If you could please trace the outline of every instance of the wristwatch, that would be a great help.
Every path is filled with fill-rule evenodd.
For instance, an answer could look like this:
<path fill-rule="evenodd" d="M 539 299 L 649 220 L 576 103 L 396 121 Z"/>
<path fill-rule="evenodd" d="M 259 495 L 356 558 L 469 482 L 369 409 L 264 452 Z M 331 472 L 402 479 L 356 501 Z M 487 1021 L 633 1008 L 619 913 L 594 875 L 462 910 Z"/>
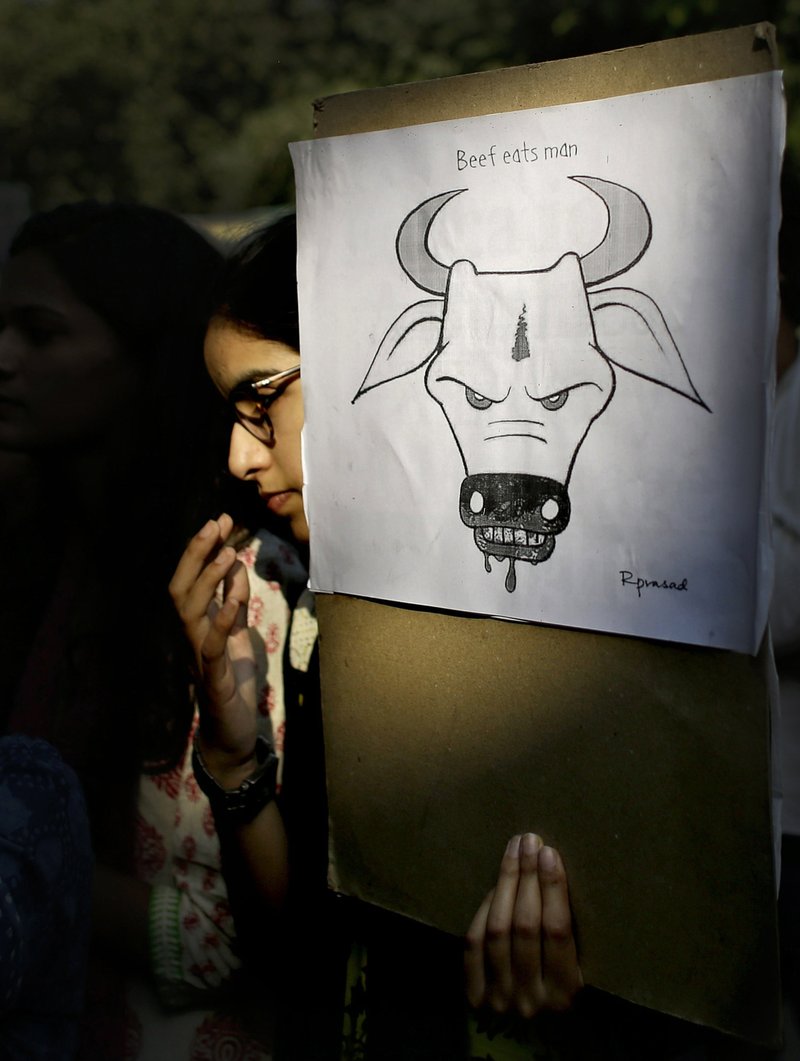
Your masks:
<path fill-rule="evenodd" d="M 275 798 L 278 759 L 268 739 L 262 735 L 257 736 L 255 750 L 256 767 L 253 774 L 234 789 L 225 789 L 210 772 L 199 749 L 197 735 L 195 735 L 192 754 L 192 767 L 199 788 L 207 797 L 216 820 L 236 825 L 250 823 L 264 807 Z"/>

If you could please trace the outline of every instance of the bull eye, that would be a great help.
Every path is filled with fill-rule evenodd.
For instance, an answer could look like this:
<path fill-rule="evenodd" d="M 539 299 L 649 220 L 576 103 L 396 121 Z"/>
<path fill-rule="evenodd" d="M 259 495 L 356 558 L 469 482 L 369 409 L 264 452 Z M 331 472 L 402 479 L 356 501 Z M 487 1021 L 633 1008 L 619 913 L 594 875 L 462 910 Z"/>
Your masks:
<path fill-rule="evenodd" d="M 468 402 L 472 407 L 481 410 L 487 409 L 493 404 L 492 400 L 484 397 L 465 385 L 465 395 Z"/>
<path fill-rule="evenodd" d="M 566 402 L 569 395 L 569 391 L 565 390 L 541 399 L 540 398 L 541 405 L 549 411 L 557 410 L 563 407 Z"/>

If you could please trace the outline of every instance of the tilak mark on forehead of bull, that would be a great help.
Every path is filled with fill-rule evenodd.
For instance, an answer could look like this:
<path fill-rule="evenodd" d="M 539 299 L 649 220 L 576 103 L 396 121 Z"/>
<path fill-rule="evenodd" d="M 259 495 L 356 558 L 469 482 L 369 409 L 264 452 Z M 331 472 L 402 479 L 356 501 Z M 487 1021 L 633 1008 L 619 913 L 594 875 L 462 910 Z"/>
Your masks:
<path fill-rule="evenodd" d="M 441 406 L 459 450 L 466 474 L 460 489 L 460 515 L 491 571 L 490 557 L 509 560 L 506 590 L 516 589 L 516 561 L 540 564 L 553 554 L 556 535 L 566 529 L 570 516 L 568 485 L 577 454 L 591 426 L 609 404 L 616 388 L 615 369 L 621 369 L 668 389 L 707 409 L 694 387 L 659 307 L 647 294 L 622 286 L 591 290 L 630 269 L 647 250 L 653 228 L 643 200 L 627 187 L 592 176 L 571 176 L 603 200 L 609 219 L 602 242 L 581 257 L 569 251 L 548 269 L 523 272 L 479 272 L 469 260 L 458 260 L 448 267 L 433 257 L 428 244 L 431 225 L 439 210 L 467 188 L 448 191 L 426 200 L 407 215 L 397 232 L 396 251 L 400 265 L 416 286 L 438 297 L 414 303 L 391 324 L 353 401 L 372 389 L 427 366 L 424 379 L 427 392 Z"/>

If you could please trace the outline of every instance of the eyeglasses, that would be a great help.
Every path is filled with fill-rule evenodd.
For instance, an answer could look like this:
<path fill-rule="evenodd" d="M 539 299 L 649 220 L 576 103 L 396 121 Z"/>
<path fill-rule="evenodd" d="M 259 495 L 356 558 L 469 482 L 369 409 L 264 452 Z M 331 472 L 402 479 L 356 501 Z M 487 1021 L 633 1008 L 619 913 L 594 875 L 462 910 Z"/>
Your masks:
<path fill-rule="evenodd" d="M 282 394 L 301 370 L 299 364 L 291 368 L 262 379 L 242 382 L 234 387 L 227 398 L 233 416 L 250 434 L 268 446 L 273 446 L 275 438 L 274 428 L 268 412 L 269 408 Z M 266 388 L 273 388 L 266 394 L 261 392 Z M 277 382 L 280 386 L 274 387 Z"/>

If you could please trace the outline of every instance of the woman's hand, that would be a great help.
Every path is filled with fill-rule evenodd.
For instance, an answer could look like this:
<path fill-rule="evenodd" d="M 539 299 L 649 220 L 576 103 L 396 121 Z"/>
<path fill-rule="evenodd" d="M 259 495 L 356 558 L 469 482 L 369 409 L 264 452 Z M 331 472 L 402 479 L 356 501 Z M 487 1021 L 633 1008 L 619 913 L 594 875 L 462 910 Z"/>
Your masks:
<path fill-rule="evenodd" d="M 473 1007 L 486 1007 L 497 1013 L 515 1013 L 530 1019 L 542 1010 L 565 1011 L 583 984 L 573 935 L 566 874 L 559 855 L 553 848 L 543 847 L 539 836 L 528 833 L 510 840 L 502 860 L 497 883 L 481 904 L 466 935 L 465 966 L 467 998 Z"/>
<path fill-rule="evenodd" d="M 210 520 L 188 543 L 168 588 L 193 648 L 205 695 L 201 698 L 200 749 L 206 766 L 223 788 L 236 789 L 253 773 L 257 732 L 257 666 L 247 618 L 249 585 L 246 571 L 232 548 L 224 544 L 233 529 L 232 519 L 224 514 L 217 520 Z M 228 859 L 241 859 L 232 872 L 241 880 L 252 883 L 272 911 L 282 907 L 288 884 L 288 847 L 283 822 L 276 802 L 271 801 L 248 823 L 236 826 L 237 856 L 229 852 Z M 217 591 L 222 586 L 222 603 L 218 604 Z M 230 874 L 233 862 L 226 862 Z"/>
<path fill-rule="evenodd" d="M 224 544 L 233 527 L 231 517 L 224 514 L 217 520 L 209 520 L 190 541 L 180 560 L 168 589 L 193 648 L 205 696 L 201 705 L 201 751 L 208 767 L 223 787 L 235 788 L 252 773 L 257 729 L 257 711 L 256 664 L 247 621 L 249 586 L 245 569 L 236 559 L 235 551 Z M 217 590 L 222 585 L 223 604 L 217 602 Z"/>

